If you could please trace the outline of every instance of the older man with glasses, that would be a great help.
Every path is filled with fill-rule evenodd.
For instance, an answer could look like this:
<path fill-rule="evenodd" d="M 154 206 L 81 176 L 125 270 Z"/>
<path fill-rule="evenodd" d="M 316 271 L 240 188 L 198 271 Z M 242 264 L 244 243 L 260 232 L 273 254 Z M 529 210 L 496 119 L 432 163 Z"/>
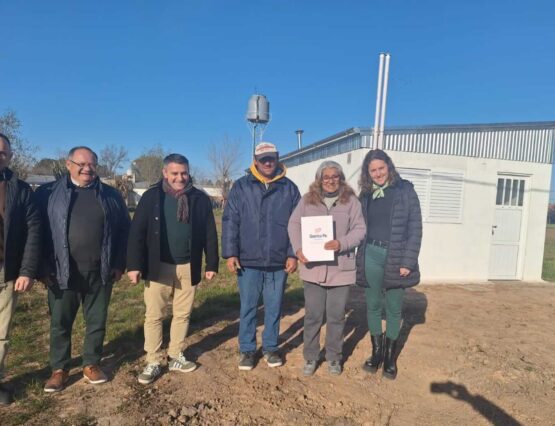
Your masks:
<path fill-rule="evenodd" d="M 70 150 L 66 159 L 67 175 L 57 181 L 41 186 L 36 193 L 44 225 L 43 242 L 45 249 L 41 270 L 41 280 L 48 285 L 48 303 L 51 316 L 50 339 L 50 362 L 53 373 L 43 389 L 46 393 L 62 391 L 67 382 L 71 358 L 71 338 L 72 328 L 78 309 L 82 304 L 86 327 L 83 354 L 83 376 L 91 385 L 107 382 L 106 374 L 99 368 L 106 326 L 107 313 L 113 283 L 119 280 L 125 268 L 127 240 L 130 220 L 124 201 L 116 189 L 101 182 L 97 175 L 97 155 L 89 147 L 79 146 Z"/>

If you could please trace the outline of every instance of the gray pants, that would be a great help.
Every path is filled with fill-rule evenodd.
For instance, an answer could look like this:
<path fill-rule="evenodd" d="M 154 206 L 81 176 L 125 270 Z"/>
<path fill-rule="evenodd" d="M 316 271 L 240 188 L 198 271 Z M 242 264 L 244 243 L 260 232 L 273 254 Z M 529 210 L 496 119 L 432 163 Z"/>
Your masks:
<path fill-rule="evenodd" d="M 349 292 L 349 286 L 326 287 L 304 281 L 304 288 L 305 309 L 304 328 L 304 348 L 303 352 L 305 360 L 318 360 L 320 351 L 320 330 L 326 315 L 326 340 L 325 345 L 327 361 L 342 361 L 342 354 L 345 320 L 345 310 Z"/>
<path fill-rule="evenodd" d="M 14 281 L 4 282 L 4 273 L 3 268 L 0 263 L 0 378 L 2 377 L 4 368 L 4 362 L 7 354 L 9 343 L 9 334 L 12 320 L 14 315 L 17 297 L 17 293 L 14 292 Z"/>

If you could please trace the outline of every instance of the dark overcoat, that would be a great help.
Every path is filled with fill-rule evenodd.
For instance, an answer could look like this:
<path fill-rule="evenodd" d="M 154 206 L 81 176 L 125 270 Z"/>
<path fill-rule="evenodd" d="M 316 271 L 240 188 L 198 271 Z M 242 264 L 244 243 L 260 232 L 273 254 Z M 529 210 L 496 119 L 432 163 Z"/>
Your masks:
<path fill-rule="evenodd" d="M 420 281 L 420 272 L 418 262 L 418 257 L 421 245 L 422 235 L 422 221 L 420 203 L 412 183 L 402 179 L 395 184 L 394 198 L 392 206 L 390 225 L 391 229 L 387 256 L 385 265 L 383 285 L 383 289 L 405 288 L 417 285 Z M 356 262 L 357 266 L 357 285 L 368 287 L 365 275 L 365 250 L 367 241 L 366 237 L 357 250 Z M 368 210 L 372 208 L 372 193 L 366 192 L 361 194 L 360 198 L 364 219 L 368 220 Z M 407 277 L 401 277 L 399 272 L 401 267 L 408 268 L 411 272 Z"/>
<path fill-rule="evenodd" d="M 147 280 L 157 281 L 160 277 L 161 253 L 160 237 L 161 233 L 160 227 L 164 192 L 160 181 L 146 191 L 140 200 L 133 218 L 128 242 L 127 259 L 127 266 L 129 271 L 141 271 L 142 277 Z M 206 261 L 206 271 L 218 272 L 219 257 L 218 252 L 218 240 L 215 222 L 210 198 L 203 192 L 193 187 L 187 194 L 188 200 L 191 228 L 191 259 L 190 264 L 192 285 L 198 284 L 202 277 L 202 256 L 204 251 Z"/>

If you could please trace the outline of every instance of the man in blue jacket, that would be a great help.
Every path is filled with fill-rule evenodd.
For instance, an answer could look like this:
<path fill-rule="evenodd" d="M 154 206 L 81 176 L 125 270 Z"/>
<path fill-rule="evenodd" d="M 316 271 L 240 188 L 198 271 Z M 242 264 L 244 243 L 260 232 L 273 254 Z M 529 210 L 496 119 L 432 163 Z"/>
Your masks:
<path fill-rule="evenodd" d="M 235 182 L 229 194 L 222 220 L 222 256 L 227 259 L 227 266 L 230 272 L 237 273 L 241 305 L 240 314 L 239 343 L 241 355 L 239 363 L 239 370 L 251 370 L 255 366 L 256 339 L 256 317 L 259 299 L 262 293 L 264 308 L 264 331 L 262 337 L 262 347 L 264 358 L 270 367 L 277 367 L 283 364 L 278 348 L 278 339 L 282 300 L 287 274 L 296 271 L 297 261 L 290 244 L 287 229 L 289 218 L 300 198 L 299 190 L 292 181 L 285 177 L 286 167 L 278 162 L 279 158 L 275 145 L 262 141 L 255 149 L 255 157 L 248 174 Z"/>
<path fill-rule="evenodd" d="M 101 182 L 97 175 L 97 156 L 90 148 L 81 146 L 70 149 L 66 162 L 68 174 L 57 181 L 41 186 L 36 193 L 44 225 L 43 242 L 45 249 L 40 280 L 48 284 L 48 303 L 51 317 L 50 334 L 50 362 L 53 373 L 44 388 L 44 392 L 58 392 L 64 388 L 68 380 L 69 365 L 71 360 L 71 336 L 73 323 L 80 305 L 82 304 L 86 327 L 83 357 L 83 376 L 91 385 L 107 382 L 106 374 L 99 368 L 105 334 L 107 314 L 113 283 L 119 280 L 125 268 L 127 240 L 130 222 L 128 212 L 121 195 L 116 189 Z"/>

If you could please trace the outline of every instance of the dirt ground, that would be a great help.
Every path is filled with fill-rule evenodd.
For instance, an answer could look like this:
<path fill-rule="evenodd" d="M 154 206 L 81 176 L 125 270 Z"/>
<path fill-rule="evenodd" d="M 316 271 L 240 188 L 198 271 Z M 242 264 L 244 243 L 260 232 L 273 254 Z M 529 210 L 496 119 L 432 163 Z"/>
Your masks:
<path fill-rule="evenodd" d="M 271 369 L 262 361 L 250 372 L 238 371 L 237 366 L 237 314 L 193 326 L 187 355 L 200 363 L 199 370 L 189 374 L 165 373 L 154 385 L 142 386 L 135 381 L 144 361 L 140 352 L 129 362 L 121 363 L 121 358 L 130 354 L 114 354 L 106 358 L 104 368 L 115 376 L 107 385 L 95 386 L 84 383 L 78 370 L 73 371 L 73 384 L 56 396 L 56 421 L 77 424 L 121 425 L 134 424 L 284 424 L 366 425 L 443 424 L 555 424 L 555 336 L 552 329 L 555 319 L 555 284 L 494 283 L 479 285 L 422 285 L 406 292 L 398 378 L 392 381 L 365 372 L 360 368 L 370 351 L 363 292 L 355 287 L 351 293 L 344 351 L 344 373 L 338 377 L 331 377 L 324 362 L 313 377 L 306 378 L 301 375 L 303 308 L 286 309 L 281 325 L 282 348 L 286 359 L 284 367 Z M 47 411 L 32 421 L 37 424 L 52 423 L 52 413 Z"/>

